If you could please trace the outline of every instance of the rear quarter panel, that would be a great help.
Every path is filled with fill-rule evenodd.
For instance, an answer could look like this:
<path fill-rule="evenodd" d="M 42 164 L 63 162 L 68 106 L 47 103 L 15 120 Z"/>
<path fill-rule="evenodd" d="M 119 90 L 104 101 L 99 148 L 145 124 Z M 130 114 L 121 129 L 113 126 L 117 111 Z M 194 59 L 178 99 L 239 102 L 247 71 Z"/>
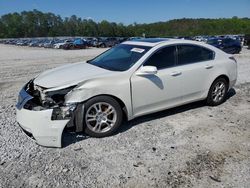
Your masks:
<path fill-rule="evenodd" d="M 220 76 L 224 75 L 228 77 L 229 79 L 229 88 L 233 87 L 236 82 L 237 78 L 237 63 L 230 59 L 228 58 L 233 55 L 230 55 L 223 52 L 217 52 L 215 57 L 214 64 L 213 72 L 212 72 L 210 77 L 209 78 L 206 82 L 206 88 L 208 88 L 208 90 L 204 92 L 203 97 L 201 98 L 206 98 L 207 95 L 212 84 L 215 80 L 217 78 Z"/>

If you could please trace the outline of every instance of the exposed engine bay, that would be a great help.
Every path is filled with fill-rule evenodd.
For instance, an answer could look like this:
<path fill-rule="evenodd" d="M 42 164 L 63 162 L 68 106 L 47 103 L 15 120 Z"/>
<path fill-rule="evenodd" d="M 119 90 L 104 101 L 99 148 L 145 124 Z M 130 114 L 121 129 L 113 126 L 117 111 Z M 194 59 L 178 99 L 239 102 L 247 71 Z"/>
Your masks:
<path fill-rule="evenodd" d="M 24 104 L 23 108 L 30 110 L 36 111 L 40 111 L 48 109 L 53 109 L 51 120 L 69 119 L 72 115 L 73 112 L 76 108 L 76 104 L 66 104 L 65 101 L 65 95 L 69 93 L 75 86 L 72 86 L 64 89 L 53 91 L 46 91 L 47 89 L 40 86 L 34 85 L 33 80 L 29 81 L 24 88 L 24 89 L 32 98 Z"/>
<path fill-rule="evenodd" d="M 51 108 L 59 107 L 64 105 L 64 99 L 65 95 L 71 91 L 75 86 L 73 86 L 60 90 L 55 91 L 51 91 L 47 92 L 47 88 L 44 88 L 40 86 L 34 84 L 32 80 L 31 80 L 24 88 L 27 93 L 33 97 L 33 99 L 29 101 L 29 102 L 25 104 L 25 108 L 31 110 L 41 110 Z"/>

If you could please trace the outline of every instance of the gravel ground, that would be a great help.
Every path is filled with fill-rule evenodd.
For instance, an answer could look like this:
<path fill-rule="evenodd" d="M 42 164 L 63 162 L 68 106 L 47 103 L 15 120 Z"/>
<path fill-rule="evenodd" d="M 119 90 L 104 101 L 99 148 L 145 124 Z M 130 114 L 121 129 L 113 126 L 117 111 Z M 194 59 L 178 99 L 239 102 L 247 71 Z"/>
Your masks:
<path fill-rule="evenodd" d="M 68 51 L 48 49 L 31 48 L 0 45 L 0 173 L 0 187 L 123 187 L 209 187 L 233 187 L 250 188 L 250 82 L 250 50 L 244 49 L 242 53 L 235 56 L 238 61 L 239 75 L 235 89 L 230 90 L 227 101 L 218 107 L 209 107 L 200 102 L 191 104 L 142 117 L 124 124 L 118 133 L 114 136 L 100 139 L 86 137 L 85 135 L 66 132 L 64 136 L 65 147 L 60 149 L 41 147 L 25 136 L 15 121 L 15 105 L 18 92 L 24 83 L 39 73 L 49 68 L 90 58 L 104 51 L 104 49 L 95 49 Z"/>

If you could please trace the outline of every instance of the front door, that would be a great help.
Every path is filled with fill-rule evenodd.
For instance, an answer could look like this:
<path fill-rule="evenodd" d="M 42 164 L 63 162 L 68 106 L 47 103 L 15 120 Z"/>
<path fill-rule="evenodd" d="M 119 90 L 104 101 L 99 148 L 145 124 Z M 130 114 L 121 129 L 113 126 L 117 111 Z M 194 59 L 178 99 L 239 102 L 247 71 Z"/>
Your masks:
<path fill-rule="evenodd" d="M 182 85 L 181 81 L 182 75 L 180 67 L 176 67 L 176 46 L 169 46 L 156 51 L 144 64 L 143 66 L 155 66 L 158 70 L 157 74 L 151 75 L 137 75 L 136 72 L 132 75 L 131 80 L 132 101 L 133 111 L 134 116 L 137 116 L 162 110 L 171 107 L 175 106 L 182 103 Z"/>

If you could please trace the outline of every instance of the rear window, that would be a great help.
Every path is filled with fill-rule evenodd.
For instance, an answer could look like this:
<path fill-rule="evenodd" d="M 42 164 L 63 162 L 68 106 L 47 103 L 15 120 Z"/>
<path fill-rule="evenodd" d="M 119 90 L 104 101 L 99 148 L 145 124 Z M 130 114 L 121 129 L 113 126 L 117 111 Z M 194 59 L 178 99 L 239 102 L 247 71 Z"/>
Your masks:
<path fill-rule="evenodd" d="M 183 65 L 193 63 L 205 61 L 208 61 L 214 59 L 214 52 L 206 48 L 194 45 L 179 45 L 177 46 L 178 50 L 178 63 L 179 65 Z"/>

